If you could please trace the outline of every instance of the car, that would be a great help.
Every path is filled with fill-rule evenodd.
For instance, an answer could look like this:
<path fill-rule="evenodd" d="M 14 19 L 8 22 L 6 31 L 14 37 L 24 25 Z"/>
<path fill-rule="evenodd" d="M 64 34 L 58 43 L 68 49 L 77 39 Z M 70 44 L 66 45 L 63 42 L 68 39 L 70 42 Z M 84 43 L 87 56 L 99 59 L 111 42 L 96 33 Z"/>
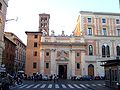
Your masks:
<path fill-rule="evenodd" d="M 93 78 L 92 77 L 88 75 L 85 75 L 81 77 L 80 80 L 93 80 Z"/>
<path fill-rule="evenodd" d="M 101 80 L 105 80 L 105 76 L 100 76 Z"/>
<path fill-rule="evenodd" d="M 101 80 L 101 77 L 100 76 L 96 76 L 95 75 L 94 80 Z"/>
<path fill-rule="evenodd" d="M 47 81 L 48 79 L 48 75 L 43 75 L 42 78 L 42 80 Z"/>
<path fill-rule="evenodd" d="M 81 80 L 82 76 L 80 75 L 78 76 L 76 76 L 76 80 Z"/>

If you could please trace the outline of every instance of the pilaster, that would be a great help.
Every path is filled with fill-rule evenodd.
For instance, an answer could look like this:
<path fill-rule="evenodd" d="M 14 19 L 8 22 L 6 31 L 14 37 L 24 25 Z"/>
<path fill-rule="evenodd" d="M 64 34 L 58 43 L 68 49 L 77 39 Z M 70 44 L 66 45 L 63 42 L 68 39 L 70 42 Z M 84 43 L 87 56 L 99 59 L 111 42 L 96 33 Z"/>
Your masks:
<path fill-rule="evenodd" d="M 75 51 L 73 50 L 70 51 L 71 53 L 70 52 L 71 56 L 71 69 L 72 73 L 71 71 L 72 76 L 75 76 Z"/>
<path fill-rule="evenodd" d="M 81 72 L 82 76 L 87 74 L 87 68 L 85 64 L 85 52 L 83 50 L 81 53 L 81 65 L 80 69 L 81 67 Z"/>
<path fill-rule="evenodd" d="M 50 61 L 51 65 L 51 74 L 57 74 L 56 70 L 57 70 L 56 66 L 56 62 L 55 57 L 56 56 L 55 53 L 56 49 L 51 49 L 51 63 Z"/>
<path fill-rule="evenodd" d="M 41 49 L 40 52 L 40 73 L 44 74 L 44 49 Z"/>

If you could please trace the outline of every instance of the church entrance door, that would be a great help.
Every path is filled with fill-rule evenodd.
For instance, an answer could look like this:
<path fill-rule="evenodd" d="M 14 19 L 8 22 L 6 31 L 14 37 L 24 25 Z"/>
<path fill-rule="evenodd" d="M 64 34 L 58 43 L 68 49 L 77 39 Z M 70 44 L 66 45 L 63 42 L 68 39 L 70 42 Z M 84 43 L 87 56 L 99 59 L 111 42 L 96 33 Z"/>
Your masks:
<path fill-rule="evenodd" d="M 67 79 L 67 65 L 59 65 L 58 70 L 58 74 L 60 79 Z"/>

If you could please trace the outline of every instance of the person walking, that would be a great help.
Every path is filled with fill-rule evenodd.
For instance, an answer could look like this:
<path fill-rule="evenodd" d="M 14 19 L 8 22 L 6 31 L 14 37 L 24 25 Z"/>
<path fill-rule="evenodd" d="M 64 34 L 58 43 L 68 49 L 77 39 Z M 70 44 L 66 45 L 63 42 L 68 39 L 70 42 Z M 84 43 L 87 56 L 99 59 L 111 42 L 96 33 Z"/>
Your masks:
<path fill-rule="evenodd" d="M 53 75 L 50 75 L 50 81 L 52 81 L 53 77 Z"/>
<path fill-rule="evenodd" d="M 56 77 L 57 82 L 58 82 L 59 76 L 58 74 Z"/>
<path fill-rule="evenodd" d="M 54 73 L 53 80 L 54 78 L 54 84 L 56 81 L 56 75 Z"/>

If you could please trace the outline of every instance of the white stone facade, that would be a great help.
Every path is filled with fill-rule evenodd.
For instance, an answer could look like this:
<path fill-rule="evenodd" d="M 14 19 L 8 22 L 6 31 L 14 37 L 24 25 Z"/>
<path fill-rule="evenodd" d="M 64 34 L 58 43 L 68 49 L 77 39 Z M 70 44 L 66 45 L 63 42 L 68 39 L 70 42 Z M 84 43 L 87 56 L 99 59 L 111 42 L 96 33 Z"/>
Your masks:
<path fill-rule="evenodd" d="M 40 54 L 41 58 L 40 62 L 41 64 L 39 65 L 41 65 L 40 69 L 40 73 L 45 74 L 54 74 L 59 75 L 59 65 L 64 65 L 62 66 L 66 65 L 67 66 L 66 73 L 67 78 L 70 78 L 71 76 L 75 76 L 77 71 L 76 70 L 76 61 L 77 61 L 75 57 L 76 57 L 76 51 L 80 51 L 80 57 L 79 59 L 80 65 L 79 74 L 76 75 L 80 75 L 84 72 L 82 71 L 80 71 L 81 67 L 82 69 L 84 65 L 82 64 L 85 64 L 80 62 L 84 62 L 85 50 L 85 48 L 83 47 L 85 43 L 82 39 L 82 42 L 81 39 L 77 40 L 75 40 L 75 36 L 73 39 L 73 37 L 61 36 L 56 37 L 54 36 L 50 37 L 52 36 L 43 36 L 45 37 L 41 37 L 41 46 L 40 50 L 41 50 Z M 49 68 L 50 72 L 51 73 L 45 73 L 45 71 L 44 71 L 46 67 L 45 66 L 45 62 L 47 59 L 45 58 L 46 56 L 45 50 L 50 50 L 49 55 L 50 57 L 48 58 L 50 62 L 51 63 L 49 63 L 51 67 Z M 59 51 L 60 55 L 58 57 L 57 55 Z M 74 43 L 77 41 L 79 43 Z M 66 57 L 65 55 L 66 53 Z"/>

